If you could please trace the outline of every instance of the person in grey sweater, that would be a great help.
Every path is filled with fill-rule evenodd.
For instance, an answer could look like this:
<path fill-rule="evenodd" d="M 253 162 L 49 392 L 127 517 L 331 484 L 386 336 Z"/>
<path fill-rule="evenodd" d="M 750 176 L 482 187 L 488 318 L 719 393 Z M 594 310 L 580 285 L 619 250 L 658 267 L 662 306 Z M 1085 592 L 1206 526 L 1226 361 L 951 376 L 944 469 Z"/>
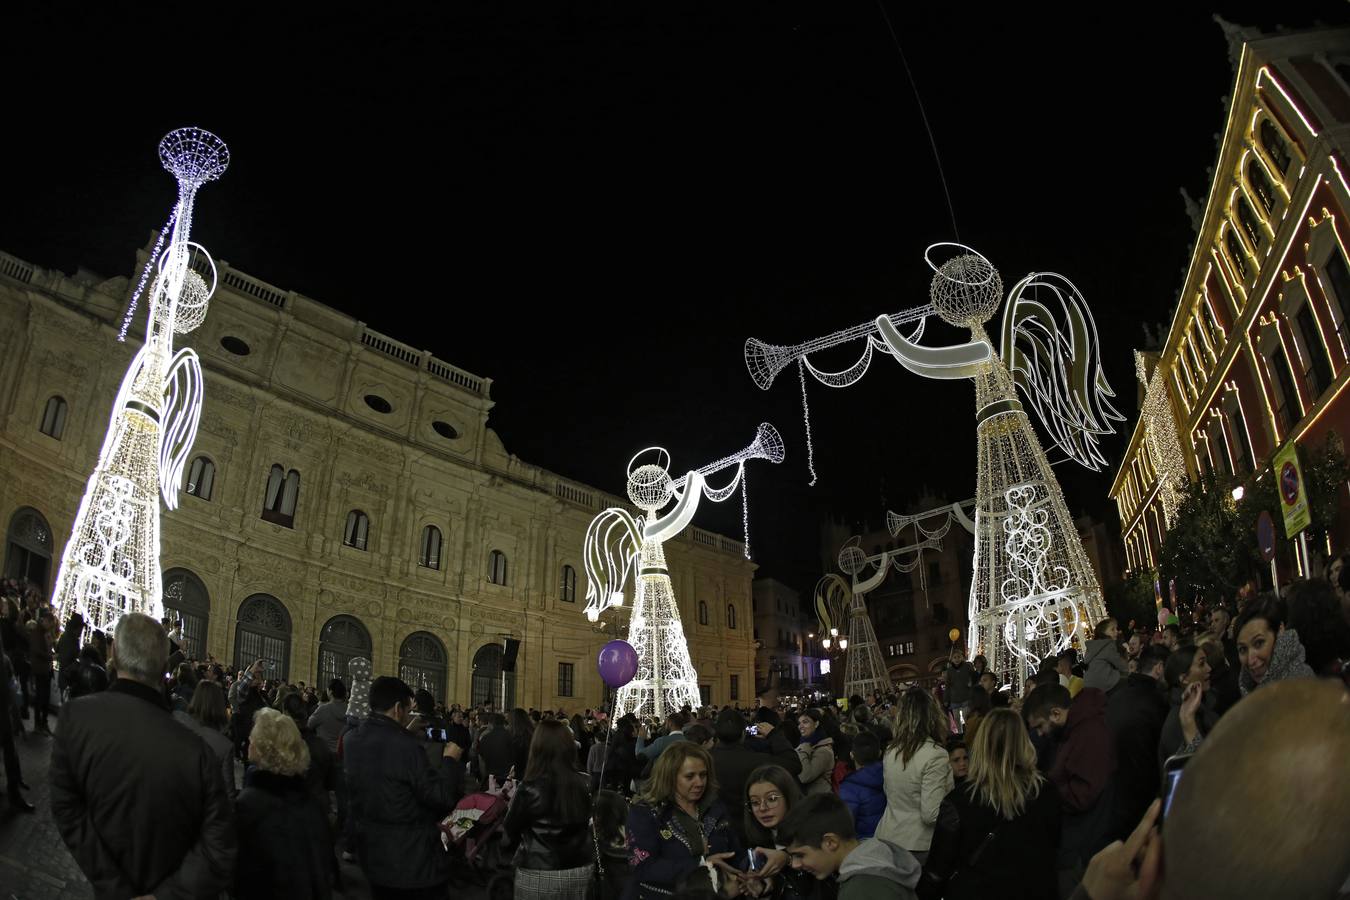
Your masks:
<path fill-rule="evenodd" d="M 324 741 L 332 752 L 337 753 L 339 738 L 347 727 L 346 712 L 348 703 L 346 685 L 339 679 L 333 679 L 329 686 L 330 701 L 320 705 L 308 719 L 308 727 L 314 730 Z"/>
<path fill-rule="evenodd" d="M 1098 623 L 1094 630 L 1094 638 L 1087 642 L 1084 655 L 1086 667 L 1084 678 L 1084 687 L 1096 688 L 1106 692 L 1112 691 L 1128 673 L 1128 667 L 1120 652 L 1118 641 L 1118 625 L 1114 619 L 1108 618 Z"/>

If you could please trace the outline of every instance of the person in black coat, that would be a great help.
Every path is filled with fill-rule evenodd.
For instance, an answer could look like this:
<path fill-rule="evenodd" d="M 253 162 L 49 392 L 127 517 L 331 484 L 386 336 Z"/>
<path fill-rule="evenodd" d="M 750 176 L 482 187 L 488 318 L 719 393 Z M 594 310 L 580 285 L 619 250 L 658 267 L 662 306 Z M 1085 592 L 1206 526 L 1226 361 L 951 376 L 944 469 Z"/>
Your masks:
<path fill-rule="evenodd" d="M 1115 741 L 1117 768 L 1111 837 L 1123 840 L 1131 833 L 1160 788 L 1160 774 L 1156 760 L 1157 750 L 1169 707 L 1163 679 L 1168 650 L 1156 644 L 1140 652 L 1138 671 L 1128 675 L 1108 697 L 1106 719 Z"/>
<path fill-rule="evenodd" d="M 7 795 L 11 808 L 26 812 L 35 812 L 35 806 L 21 795 L 20 788 L 26 786 L 23 782 L 18 754 L 14 741 L 14 730 L 11 707 L 10 680 L 13 676 L 13 670 L 7 654 L 0 646 L 0 749 L 3 753 L 6 778 Z"/>
<path fill-rule="evenodd" d="M 776 764 L 785 767 L 794 762 L 800 771 L 800 758 L 793 747 L 787 745 L 780 732 L 773 731 L 781 740 L 771 743 L 767 734 L 763 742 L 755 742 L 765 749 L 758 751 L 750 747 L 746 740 L 746 720 L 739 711 L 729 707 L 719 712 L 715 725 L 716 745 L 710 751 L 720 799 L 729 811 L 739 809 L 744 800 L 747 778 L 754 770 L 768 764 Z M 733 816 L 731 822 L 741 844 L 747 843 L 740 816 Z"/>
<path fill-rule="evenodd" d="M 527 767 L 511 801 L 503 826 L 508 842 L 519 842 L 514 858 L 516 900 L 534 897 L 585 900 L 591 881 L 596 854 L 590 830 L 590 778 L 576 769 L 576 749 L 572 732 L 562 721 L 544 720 L 535 727 Z"/>
<path fill-rule="evenodd" d="M 131 612 L 117 622 L 113 660 L 119 678 L 106 692 L 68 702 L 63 708 L 52 751 L 49 774 L 53 818 L 74 859 L 93 886 L 95 897 L 116 900 L 147 895 L 162 897 L 208 897 L 218 895 L 232 880 L 236 854 L 236 838 L 231 806 L 218 759 L 202 739 L 173 719 L 162 688 L 169 643 L 161 625 L 148 616 Z"/>
<path fill-rule="evenodd" d="M 384 675 L 372 681 L 369 692 L 370 714 L 357 729 L 343 737 L 344 763 L 357 856 L 376 900 L 387 897 L 444 897 L 451 874 L 451 855 L 445 852 L 438 826 L 462 796 L 463 768 L 460 760 L 464 748 L 453 742 L 445 743 L 440 768 L 430 767 L 421 743 L 408 727 L 413 721 L 413 690 L 400 679 Z"/>
<path fill-rule="evenodd" d="M 506 728 L 505 718 L 499 713 L 487 713 L 486 717 L 487 725 L 484 731 L 479 736 L 477 749 L 478 777 L 484 789 L 488 786 L 490 777 L 495 779 L 499 786 L 503 783 L 514 764 L 515 752 L 511 732 Z"/>
<path fill-rule="evenodd" d="M 85 625 L 82 615 L 77 612 L 71 614 L 55 646 L 55 655 L 58 668 L 58 689 L 63 695 L 70 687 L 79 662 L 81 639 Z"/>
<path fill-rule="evenodd" d="M 239 852 L 233 892 L 239 900 L 327 900 L 332 896 L 333 846 L 326 816 L 313 802 L 306 785 L 305 773 L 311 766 L 309 750 L 292 718 L 273 709 L 261 709 L 255 716 L 248 749 L 249 762 L 255 766 L 249 786 L 240 793 L 236 807 L 236 828 Z"/>
<path fill-rule="evenodd" d="M 918 893 L 921 898 L 943 897 L 947 900 L 964 900 L 996 896 L 1013 900 L 1057 900 L 1058 890 L 1055 864 L 1061 826 L 1061 801 L 1055 786 L 1036 770 L 1036 753 L 1021 718 L 1009 709 L 996 709 L 984 716 L 971 747 L 970 775 L 965 783 L 944 797 Z"/>

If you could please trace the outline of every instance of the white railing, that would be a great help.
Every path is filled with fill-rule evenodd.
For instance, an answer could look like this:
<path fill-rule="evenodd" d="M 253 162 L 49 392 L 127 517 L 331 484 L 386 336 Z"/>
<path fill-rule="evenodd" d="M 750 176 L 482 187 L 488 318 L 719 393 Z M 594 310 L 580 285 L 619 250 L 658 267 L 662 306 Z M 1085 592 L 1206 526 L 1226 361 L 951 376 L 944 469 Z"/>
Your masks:
<path fill-rule="evenodd" d="M 0 253 L 0 273 L 11 278 L 26 284 L 31 283 L 35 270 L 33 265 L 8 254 Z"/>
<path fill-rule="evenodd" d="M 410 346 L 367 328 L 362 331 L 361 343 L 368 347 L 394 359 L 407 363 L 416 367 L 420 367 L 421 353 Z"/>
<path fill-rule="evenodd" d="M 287 293 L 281 290 L 226 266 L 220 276 L 222 283 L 233 290 L 279 309 L 285 309 Z"/>
<path fill-rule="evenodd" d="M 429 355 L 426 360 L 426 368 L 429 373 L 442 380 L 478 394 L 486 394 L 484 379 Z"/>
<path fill-rule="evenodd" d="M 556 481 L 554 488 L 554 495 L 560 498 L 583 506 L 589 509 L 593 509 L 595 504 L 593 494 L 577 486 L 561 481 Z"/>

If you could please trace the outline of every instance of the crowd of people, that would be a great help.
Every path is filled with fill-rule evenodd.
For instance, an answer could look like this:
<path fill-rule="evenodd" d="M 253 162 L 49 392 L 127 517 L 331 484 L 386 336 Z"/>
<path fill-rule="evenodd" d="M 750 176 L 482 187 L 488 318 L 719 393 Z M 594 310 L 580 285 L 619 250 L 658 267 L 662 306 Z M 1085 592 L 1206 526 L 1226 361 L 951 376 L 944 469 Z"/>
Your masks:
<path fill-rule="evenodd" d="M 982 657 L 954 647 L 939 684 L 813 704 L 768 692 L 754 706 L 670 710 L 661 721 L 629 714 L 612 722 L 600 708 L 574 712 L 458 706 L 353 660 L 348 679 L 320 686 L 267 680 L 263 659 L 233 673 L 214 660 L 185 660 L 178 625 L 129 613 L 110 635 L 86 633 L 77 615 L 60 627 L 37 594 L 7 583 L 0 599 L 0 731 L 10 804 L 30 812 L 13 739 L 31 723 L 32 739 L 50 741 L 50 810 L 63 839 L 100 898 L 154 897 L 327 898 L 344 888 L 341 859 L 358 865 L 374 898 L 446 898 L 454 881 L 477 877 L 523 898 L 704 898 L 745 896 L 792 900 L 931 898 L 1338 897 L 1350 889 L 1350 785 L 1343 762 L 1350 747 L 1350 696 L 1345 685 L 1350 627 L 1337 585 L 1303 580 L 1279 597 L 1251 592 L 1160 629 L 1103 620 L 1081 646 L 1045 661 L 1019 697 Z"/>

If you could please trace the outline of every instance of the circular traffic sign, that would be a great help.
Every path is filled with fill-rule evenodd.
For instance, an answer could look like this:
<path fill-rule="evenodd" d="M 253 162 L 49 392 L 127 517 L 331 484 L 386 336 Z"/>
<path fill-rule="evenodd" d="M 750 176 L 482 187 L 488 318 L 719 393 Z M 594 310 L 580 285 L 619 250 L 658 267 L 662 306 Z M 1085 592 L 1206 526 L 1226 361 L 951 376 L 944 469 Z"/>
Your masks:
<path fill-rule="evenodd" d="M 1279 482 L 1280 494 L 1285 505 L 1292 506 L 1297 502 L 1299 495 L 1299 473 L 1292 461 L 1285 461 L 1281 468 Z"/>

